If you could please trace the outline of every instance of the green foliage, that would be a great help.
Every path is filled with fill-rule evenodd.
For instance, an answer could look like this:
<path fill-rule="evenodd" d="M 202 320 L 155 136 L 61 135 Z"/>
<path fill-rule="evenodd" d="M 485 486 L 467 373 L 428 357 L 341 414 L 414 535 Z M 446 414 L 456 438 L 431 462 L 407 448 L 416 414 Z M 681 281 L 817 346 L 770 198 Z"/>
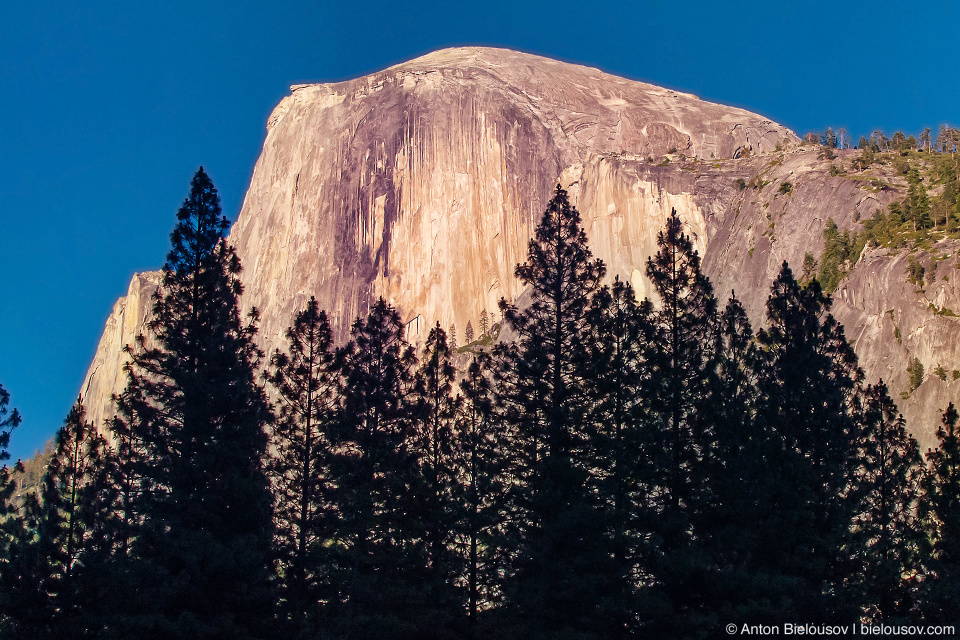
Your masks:
<path fill-rule="evenodd" d="M 742 191 L 746 189 L 747 184 L 744 178 L 740 177 L 735 180 L 734 183 L 737 188 Z"/>
<path fill-rule="evenodd" d="M 863 242 L 857 235 L 848 230 L 840 232 L 836 224 L 832 219 L 828 219 L 823 231 L 824 249 L 820 259 L 820 265 L 818 278 L 823 289 L 826 293 L 832 293 L 836 289 L 844 275 L 849 272 L 863 248 Z"/>
<path fill-rule="evenodd" d="M 863 231 L 860 235 L 864 242 L 894 248 L 904 245 L 924 246 L 932 236 L 957 233 L 960 216 L 960 206 L 957 195 L 960 190 L 960 163 L 955 154 L 943 154 L 934 158 L 929 184 L 925 182 L 919 168 L 928 165 L 924 159 L 911 164 L 910 158 L 919 156 L 916 152 L 903 151 L 911 157 L 899 155 L 894 157 L 892 161 L 896 170 L 907 178 L 908 190 L 905 197 L 891 203 L 886 211 L 877 212 L 872 219 L 863 221 Z M 942 189 L 938 195 L 931 197 L 928 192 L 928 187 L 941 185 Z"/>
<path fill-rule="evenodd" d="M 942 365 L 938 364 L 933 373 L 942 381 L 946 381 L 948 372 Z"/>
<path fill-rule="evenodd" d="M 779 194 L 788 195 L 792 192 L 793 185 L 789 182 L 784 181 L 780 186 L 778 190 Z"/>
<path fill-rule="evenodd" d="M 821 135 L 821 139 L 820 141 L 822 145 L 828 148 L 837 148 L 837 138 L 833 129 L 828 127 L 825 132 Z"/>
<path fill-rule="evenodd" d="M 910 362 L 906 370 L 909 376 L 909 390 L 911 393 L 917 389 L 922 383 L 924 378 L 924 367 L 921 361 L 915 356 Z"/>
<path fill-rule="evenodd" d="M 818 268 L 818 262 L 813 254 L 806 251 L 802 265 L 802 273 L 801 282 L 805 284 L 811 280 L 817 272 Z"/>
<path fill-rule="evenodd" d="M 908 159 L 900 155 L 894 157 L 891 163 L 896 172 L 901 175 L 906 175 L 910 168 L 910 164 Z"/>
<path fill-rule="evenodd" d="M 925 284 L 924 277 L 926 272 L 924 266 L 911 254 L 908 258 L 907 268 L 906 266 L 907 281 L 915 285 L 920 288 L 923 288 Z"/>

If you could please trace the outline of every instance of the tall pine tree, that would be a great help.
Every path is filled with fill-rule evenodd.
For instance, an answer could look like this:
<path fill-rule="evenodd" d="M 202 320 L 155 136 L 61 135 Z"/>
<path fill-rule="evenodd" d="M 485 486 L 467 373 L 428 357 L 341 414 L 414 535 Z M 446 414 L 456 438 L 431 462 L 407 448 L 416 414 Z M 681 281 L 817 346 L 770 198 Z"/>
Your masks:
<path fill-rule="evenodd" d="M 256 330 L 256 312 L 244 324 L 238 309 L 241 263 L 224 238 L 229 223 L 221 213 L 218 194 L 202 167 L 193 178 L 190 194 L 179 211 L 161 284 L 155 295 L 148 335 L 133 352 L 128 385 L 120 401 L 119 433 L 131 441 L 126 452 L 135 456 L 137 491 L 132 494 L 131 510 L 139 520 L 131 551 L 137 568 L 126 573 L 132 579 L 125 611 L 118 624 L 128 625 L 124 632 L 144 637 L 248 638 L 266 636 L 272 598 L 269 586 L 269 552 L 272 535 L 271 491 L 262 464 L 267 441 L 264 429 L 271 419 L 270 409 L 254 375 L 261 354 L 252 341 Z"/>
<path fill-rule="evenodd" d="M 843 577 L 838 572 L 841 550 L 852 515 L 852 501 L 848 499 L 856 434 L 851 408 L 861 375 L 854 352 L 845 339 L 843 329 L 828 312 L 832 301 L 815 280 L 803 288 L 797 283 L 788 265 L 784 262 L 767 302 L 768 327 L 757 333 L 763 356 L 759 379 L 758 418 L 774 444 L 768 454 L 771 493 L 766 502 L 780 507 L 767 512 L 765 527 L 781 534 L 764 538 L 755 556 L 768 570 L 797 584 L 781 596 L 797 612 L 816 612 L 817 619 L 835 619 L 842 614 L 835 608 L 840 599 L 835 596 Z"/>
<path fill-rule="evenodd" d="M 648 632 L 665 636 L 671 634 L 686 636 L 713 623 L 703 607 L 705 576 L 709 566 L 703 550 L 702 537 L 695 529 L 695 524 L 711 501 L 708 477 L 708 458 L 714 436 L 713 427 L 707 419 L 715 375 L 717 304 L 710 282 L 700 269 L 700 258 L 674 209 L 657 238 L 659 250 L 648 262 L 646 272 L 660 300 L 652 316 L 653 329 L 647 356 L 658 384 L 652 389 L 651 417 L 654 424 L 649 433 L 653 440 L 648 446 L 659 473 L 652 502 L 659 503 L 660 513 L 654 524 L 648 555 L 648 569 L 655 577 L 651 595 L 662 600 L 658 607 L 663 613 L 649 620 Z M 687 627 L 678 626 L 674 620 L 684 620 Z"/>
<path fill-rule="evenodd" d="M 773 624 L 780 620 L 780 603 L 776 597 L 787 585 L 778 583 L 780 576 L 755 561 L 759 544 L 770 535 L 763 515 L 770 507 L 770 471 L 767 467 L 774 436 L 757 421 L 757 378 L 761 355 L 744 308 L 734 294 L 728 302 L 719 319 L 716 352 L 717 375 L 708 414 L 714 428 L 712 447 L 707 465 L 712 501 L 698 522 L 698 530 L 705 540 L 707 556 L 712 568 L 706 579 L 708 605 L 717 620 L 735 619 L 739 622 L 755 624 Z"/>
<path fill-rule="evenodd" d="M 10 458 L 8 450 L 11 433 L 22 421 L 17 409 L 9 410 L 10 393 L 0 385 L 0 638 L 10 635 L 15 622 L 12 616 L 16 615 L 16 599 L 11 597 L 11 587 L 18 582 L 18 572 L 13 554 L 19 552 L 20 545 L 27 537 L 26 529 L 12 500 L 16 485 L 12 478 L 7 462 Z"/>
<path fill-rule="evenodd" d="M 656 471 L 653 467 L 651 404 L 656 375 L 653 364 L 648 360 L 653 329 L 651 321 L 652 306 L 649 300 L 638 303 L 632 286 L 616 278 L 612 286 L 602 288 L 593 296 L 589 322 L 596 335 L 590 346 L 590 361 L 594 367 L 592 389 L 593 394 L 590 421 L 597 429 L 591 451 L 593 472 L 609 529 L 606 534 L 611 540 L 613 566 L 618 578 L 618 591 L 611 595 L 611 617 L 618 618 L 617 633 L 622 634 L 630 625 L 633 589 L 637 585 L 634 577 L 644 569 L 642 557 L 643 541 L 657 516 L 655 510 L 647 508 L 653 498 Z"/>
<path fill-rule="evenodd" d="M 329 561 L 326 543 L 331 537 L 336 515 L 331 504 L 329 466 L 331 451 L 328 434 L 338 409 L 339 372 L 331 345 L 331 330 L 325 313 L 319 309 L 317 301 L 312 296 L 305 309 L 299 312 L 286 334 L 288 345 L 287 352 L 276 351 L 271 360 L 272 369 L 266 377 L 279 394 L 278 417 L 272 432 L 270 457 L 267 466 L 275 496 L 275 520 L 274 551 L 280 577 L 281 617 L 302 635 L 319 624 L 320 605 L 335 597 L 327 568 Z"/>
<path fill-rule="evenodd" d="M 664 439 L 661 445 L 663 456 L 659 461 L 662 466 L 669 509 L 675 513 L 696 508 L 697 492 L 704 487 L 701 482 L 703 458 L 713 436 L 705 419 L 705 409 L 710 401 L 714 368 L 717 303 L 709 280 L 700 270 L 700 259 L 690 238 L 683 232 L 682 224 L 674 208 L 663 230 L 658 233 L 658 253 L 649 259 L 646 272 L 659 296 L 659 305 L 654 313 L 655 337 L 651 344 L 653 352 L 650 357 L 659 369 L 661 385 L 656 394 L 659 401 L 655 409 L 660 415 Z"/>
<path fill-rule="evenodd" d="M 505 518 L 503 500 L 506 484 L 503 422 L 495 412 L 495 393 L 490 379 L 492 359 L 482 351 L 474 357 L 459 385 L 461 393 L 456 423 L 457 437 L 454 442 L 454 457 L 459 481 L 455 486 L 454 496 L 458 518 L 457 529 L 462 571 L 466 595 L 466 608 L 470 623 L 475 632 L 481 612 L 499 604 L 502 587 L 501 575 L 505 572 L 507 561 L 503 552 L 502 524 Z"/>
<path fill-rule="evenodd" d="M 934 623 L 953 624 L 956 619 L 956 604 L 960 599 L 960 429 L 958 425 L 960 416 L 951 402 L 942 419 L 942 423 L 938 429 L 939 447 L 927 454 L 931 469 L 925 486 L 924 502 L 930 522 L 933 545 L 930 561 L 930 574 L 923 590 L 924 600 L 922 608 L 925 619 Z"/>
<path fill-rule="evenodd" d="M 444 332 L 438 323 L 430 332 L 425 344 L 416 381 L 416 388 L 419 404 L 419 460 L 424 492 L 420 514 L 426 535 L 428 568 L 427 579 L 420 589 L 429 593 L 434 613 L 441 617 L 435 621 L 435 627 L 449 626 L 449 621 L 457 616 L 457 604 L 452 587 L 457 568 L 451 550 L 454 540 L 457 516 L 454 499 L 454 491 L 457 480 L 454 453 L 454 429 L 459 400 L 453 395 L 454 368 Z"/>
<path fill-rule="evenodd" d="M 15 489 L 15 485 L 10 478 L 10 471 L 6 463 L 10 457 L 7 451 L 12 431 L 20 424 L 21 418 L 17 408 L 10 411 L 8 407 L 10 399 L 9 393 L 0 384 L 0 466 L 0 507 L 0 563 L 6 556 L 7 532 L 2 524 L 16 511 L 10 501 Z"/>
<path fill-rule="evenodd" d="M 877 622 L 907 621 L 914 604 L 923 534 L 918 511 L 924 467 L 917 443 L 906 431 L 905 423 L 882 381 L 866 388 L 863 416 L 858 431 L 858 451 L 855 475 L 855 488 L 851 495 L 858 503 L 851 530 L 852 538 L 851 550 L 854 562 L 851 582 L 863 614 Z"/>
<path fill-rule="evenodd" d="M 601 635 L 611 622 L 603 607 L 614 582 L 596 493 L 591 490 L 590 454 L 595 430 L 589 422 L 591 372 L 587 345 L 592 335 L 588 323 L 590 300 L 606 270 L 601 261 L 592 259 L 578 211 L 570 205 L 566 192 L 558 186 L 529 245 L 527 262 L 516 267 L 516 276 L 533 291 L 531 305 L 522 310 L 500 301 L 505 320 L 520 336 L 507 362 L 512 383 L 506 390 L 513 424 L 510 444 L 515 458 L 511 472 L 515 480 L 511 492 L 516 560 L 514 579 L 508 584 L 511 600 L 520 617 L 517 634 L 537 637 L 567 634 L 571 637 Z"/>
<path fill-rule="evenodd" d="M 93 560 L 104 558 L 94 556 L 109 510 L 102 505 L 98 482 L 103 477 L 105 441 L 85 418 L 84 408 L 79 398 L 56 436 L 56 447 L 40 490 L 40 501 L 30 503 L 37 534 L 35 558 L 38 562 L 36 575 L 41 580 L 34 588 L 38 599 L 35 605 L 37 614 L 47 619 L 39 635 L 53 637 L 73 637 L 94 636 L 98 631 L 92 609 L 97 603 L 90 601 L 91 587 L 95 587 Z"/>
<path fill-rule="evenodd" d="M 418 510 L 426 489 L 419 468 L 414 370 L 416 354 L 403 335 L 403 326 L 398 312 L 381 298 L 374 304 L 367 317 L 354 322 L 351 342 L 341 351 L 343 384 L 341 412 L 330 437 L 335 454 L 331 462 L 331 478 L 335 488 L 334 503 L 340 517 L 336 543 L 340 554 L 337 577 L 341 590 L 339 599 L 344 608 L 338 615 L 342 632 L 350 637 L 420 637 L 429 630 L 429 606 L 419 588 L 426 571 L 425 529 Z"/>

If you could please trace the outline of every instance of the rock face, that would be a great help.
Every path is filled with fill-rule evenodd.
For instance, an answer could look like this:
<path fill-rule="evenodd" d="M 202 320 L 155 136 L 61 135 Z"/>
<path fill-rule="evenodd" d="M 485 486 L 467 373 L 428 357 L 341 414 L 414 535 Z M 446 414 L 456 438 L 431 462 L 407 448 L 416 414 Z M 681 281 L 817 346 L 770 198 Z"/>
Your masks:
<path fill-rule="evenodd" d="M 887 384 L 924 451 L 937 445 L 935 430 L 948 403 L 960 401 L 960 316 L 960 264 L 958 258 L 960 241 L 944 240 L 916 256 L 925 267 L 927 276 L 923 289 L 908 281 L 905 275 L 908 258 L 907 251 L 865 250 L 856 267 L 841 284 L 836 293 L 835 314 L 846 329 L 848 338 L 853 342 L 863 367 L 872 378 L 882 378 Z M 919 359 L 925 370 L 923 382 L 913 393 L 909 392 L 910 381 L 907 366 L 915 358 Z M 943 380 L 936 374 L 937 366 L 942 367 Z"/>
<path fill-rule="evenodd" d="M 339 83 L 295 86 L 269 117 L 266 140 L 239 217 L 229 235 L 244 265 L 244 307 L 256 306 L 263 312 L 259 342 L 268 352 L 283 345 L 283 332 L 311 295 L 327 310 L 338 338 L 346 339 L 351 323 L 381 295 L 401 310 L 411 341 L 421 341 L 434 323 L 463 332 L 469 320 L 475 328 L 483 310 L 495 315 L 499 298 L 517 299 L 523 291 L 513 272 L 557 183 L 565 186 L 581 213 L 595 254 L 607 263 L 610 277 L 630 278 L 641 296 L 652 292 L 642 272 L 666 217 L 675 207 L 704 258 L 704 267 L 724 299 L 734 288 L 756 323 L 760 321 L 769 286 L 784 259 L 799 266 L 805 252 L 820 252 L 822 226 L 829 217 L 847 228 L 897 197 L 898 189 L 875 189 L 870 182 L 829 175 L 830 165 L 786 128 L 748 111 L 704 102 L 694 96 L 531 55 L 489 48 L 459 48 L 439 51 L 363 78 Z M 122 349 L 142 325 L 154 276 L 140 275 L 114 309 L 83 390 L 89 413 L 98 422 L 110 414 L 109 394 L 122 389 Z M 859 265 L 838 297 L 837 315 L 858 326 L 872 322 L 876 305 L 900 305 L 902 301 L 880 302 Z M 888 345 L 861 338 L 869 376 L 883 370 L 882 357 L 868 350 Z M 879 257 L 894 281 L 902 270 Z"/>

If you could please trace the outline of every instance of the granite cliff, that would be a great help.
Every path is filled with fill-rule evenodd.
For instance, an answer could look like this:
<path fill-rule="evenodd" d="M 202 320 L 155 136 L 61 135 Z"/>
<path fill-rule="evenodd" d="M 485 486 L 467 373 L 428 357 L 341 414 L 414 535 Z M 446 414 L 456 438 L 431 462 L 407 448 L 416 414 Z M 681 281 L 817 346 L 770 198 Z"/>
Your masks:
<path fill-rule="evenodd" d="M 516 299 L 523 293 L 512 273 L 557 182 L 564 185 L 581 212 L 594 252 L 608 264 L 608 274 L 630 279 L 642 296 L 651 293 L 642 271 L 667 214 L 675 207 L 704 257 L 704 267 L 723 299 L 734 289 L 757 325 L 761 320 L 769 285 L 784 259 L 799 267 L 805 253 L 821 251 L 823 223 L 831 217 L 842 227 L 852 227 L 899 196 L 904 188 L 894 177 L 883 183 L 833 174 L 816 146 L 803 146 L 793 132 L 761 116 L 589 68 L 487 47 L 442 50 L 365 77 L 340 83 L 296 85 L 269 117 L 265 143 L 239 216 L 229 235 L 244 265 L 244 307 L 256 306 L 263 312 L 259 342 L 267 352 L 283 345 L 283 331 L 312 294 L 328 312 L 337 336 L 346 338 L 351 322 L 381 295 L 400 309 L 413 342 L 423 338 L 434 322 L 461 331 L 484 311 L 495 312 L 499 298 Z M 930 296 L 937 307 L 960 309 L 960 284 L 944 283 L 920 293 L 903 278 L 903 256 L 867 250 L 839 288 L 835 311 L 854 341 L 870 379 L 883 375 L 895 393 L 906 388 L 906 363 L 916 355 L 932 370 L 938 364 L 960 366 L 960 345 L 950 338 L 958 319 L 928 309 Z M 111 314 L 82 391 L 91 417 L 99 422 L 110 413 L 109 395 L 123 388 L 123 345 L 132 343 L 143 325 L 156 275 L 139 274 Z M 924 446 L 932 445 L 933 415 L 960 383 L 928 380 L 902 404 Z M 894 321 L 902 342 L 892 339 Z"/>

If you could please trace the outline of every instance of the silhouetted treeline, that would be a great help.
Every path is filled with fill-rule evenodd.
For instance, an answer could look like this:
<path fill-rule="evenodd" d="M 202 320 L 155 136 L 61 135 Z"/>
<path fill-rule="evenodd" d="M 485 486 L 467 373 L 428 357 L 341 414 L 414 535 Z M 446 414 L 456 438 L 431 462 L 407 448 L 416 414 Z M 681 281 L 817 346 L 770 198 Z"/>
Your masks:
<path fill-rule="evenodd" d="M 215 189 L 201 168 L 181 210 L 148 330 L 129 351 L 128 384 L 104 439 L 86 420 L 80 402 L 66 419 L 41 492 L 18 511 L 5 507 L 0 572 L 3 633 L 12 638 L 713 638 L 726 623 L 926 620 L 947 624 L 960 594 L 960 447 L 954 406 L 944 414 L 939 448 L 922 458 L 884 384 L 868 385 L 818 282 L 800 286 L 786 263 L 770 289 L 765 326 L 755 334 L 738 299 L 721 304 L 675 211 L 658 237 L 658 253 L 646 265 L 657 299 L 638 301 L 631 285 L 618 279 L 604 286 L 605 266 L 591 255 L 579 215 L 558 187 L 515 274 L 533 294 L 524 309 L 502 302 L 503 323 L 517 339 L 458 353 L 470 363 L 460 372 L 446 334 L 438 324 L 419 348 L 406 341 L 399 313 L 382 299 L 354 323 L 348 344 L 334 346 L 328 319 L 312 297 L 287 332 L 287 346 L 265 361 L 253 342 L 258 314 L 240 318 L 240 263 L 223 238 L 227 228 Z"/>

